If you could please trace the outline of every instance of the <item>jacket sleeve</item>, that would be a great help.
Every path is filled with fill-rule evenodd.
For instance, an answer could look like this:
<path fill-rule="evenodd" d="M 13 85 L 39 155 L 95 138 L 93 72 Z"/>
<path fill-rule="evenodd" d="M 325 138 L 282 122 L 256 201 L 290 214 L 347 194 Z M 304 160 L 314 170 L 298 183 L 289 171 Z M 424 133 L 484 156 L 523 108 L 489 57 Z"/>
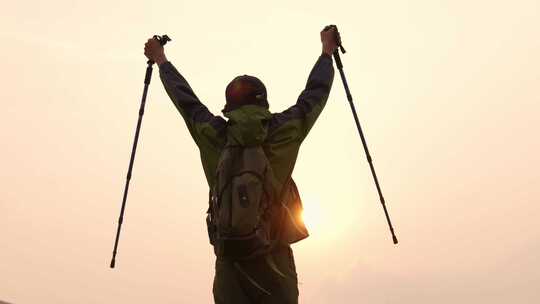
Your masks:
<path fill-rule="evenodd" d="M 298 139 L 303 140 L 309 132 L 325 106 L 332 86 L 334 75 L 334 70 L 332 57 L 323 53 L 318 59 L 312 69 L 309 75 L 306 86 L 299 96 L 295 105 L 282 112 L 275 115 L 274 127 L 278 128 L 284 125 L 293 124 L 297 125 L 297 134 L 288 134 Z"/>
<path fill-rule="evenodd" d="M 159 72 L 160 78 L 168 95 L 183 118 L 193 139 L 201 150 L 206 149 L 215 149 L 221 144 L 222 138 L 219 133 L 224 131 L 226 124 L 225 120 L 219 116 L 215 116 L 208 110 L 206 106 L 201 103 L 186 80 L 171 63 L 168 61 L 159 65 Z"/>

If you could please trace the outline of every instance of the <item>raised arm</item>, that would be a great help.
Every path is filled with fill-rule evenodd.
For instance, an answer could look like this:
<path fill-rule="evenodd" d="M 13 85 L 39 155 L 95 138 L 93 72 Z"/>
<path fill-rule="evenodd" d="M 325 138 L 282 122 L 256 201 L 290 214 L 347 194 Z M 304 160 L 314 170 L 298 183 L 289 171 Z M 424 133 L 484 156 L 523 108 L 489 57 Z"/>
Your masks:
<path fill-rule="evenodd" d="M 281 126 L 293 124 L 297 125 L 297 133 L 294 137 L 303 140 L 307 135 L 325 106 L 327 100 L 332 86 L 334 75 L 333 61 L 331 55 L 336 48 L 334 28 L 321 31 L 322 52 L 309 74 L 306 86 L 299 96 L 295 105 L 282 112 L 275 115 L 274 126 L 280 128 Z"/>
<path fill-rule="evenodd" d="M 225 129 L 225 120 L 218 116 L 214 116 L 198 98 L 186 80 L 166 57 L 164 53 L 163 48 L 155 39 L 149 39 L 145 47 L 145 54 L 150 59 L 154 60 L 159 67 L 159 72 L 160 78 L 168 95 L 183 118 L 193 139 L 201 149 L 216 148 L 221 144 L 221 137 L 217 134 Z"/>

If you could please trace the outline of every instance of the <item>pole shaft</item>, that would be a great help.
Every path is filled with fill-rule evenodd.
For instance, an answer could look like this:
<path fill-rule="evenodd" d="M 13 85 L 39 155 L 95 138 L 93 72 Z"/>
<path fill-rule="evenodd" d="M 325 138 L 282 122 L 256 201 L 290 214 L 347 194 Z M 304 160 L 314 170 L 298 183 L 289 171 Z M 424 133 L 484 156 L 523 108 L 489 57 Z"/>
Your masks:
<path fill-rule="evenodd" d="M 345 75 L 343 70 L 343 66 L 339 55 L 339 51 L 336 49 L 333 54 L 337 66 L 346 92 L 347 97 L 355 122 L 358 132 L 362 142 L 363 146 L 370 168 L 376 187 L 385 215 L 389 229 L 392 235 L 393 243 L 396 244 L 398 243 L 397 237 L 395 236 L 394 229 L 391 222 L 386 206 L 385 202 L 375 170 L 369 150 L 361 127 L 353 101 L 353 99 L 349 89 Z"/>
<path fill-rule="evenodd" d="M 132 172 L 140 130 L 142 122 L 146 100 L 147 93 L 148 89 L 151 79 L 152 70 L 152 66 L 154 62 L 148 60 L 148 65 L 146 71 L 144 82 L 144 88 L 138 115 L 138 119 L 132 148 L 126 181 L 121 208 L 118 224 L 114 247 L 113 254 L 110 266 L 111 268 L 115 268 L 115 261 L 120 235 L 127 198 Z"/>

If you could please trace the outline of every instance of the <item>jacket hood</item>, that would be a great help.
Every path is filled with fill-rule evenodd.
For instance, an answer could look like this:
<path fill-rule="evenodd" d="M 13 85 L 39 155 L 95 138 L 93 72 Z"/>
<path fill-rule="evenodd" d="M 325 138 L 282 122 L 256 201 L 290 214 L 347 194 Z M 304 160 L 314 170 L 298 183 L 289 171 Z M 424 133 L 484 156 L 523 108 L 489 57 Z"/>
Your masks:
<path fill-rule="evenodd" d="M 232 145 L 253 146 L 262 144 L 266 139 L 268 128 L 268 123 L 272 115 L 268 109 L 262 106 L 256 105 L 244 105 L 228 112 L 224 112 L 224 116 L 228 118 L 227 129 L 227 143 Z"/>

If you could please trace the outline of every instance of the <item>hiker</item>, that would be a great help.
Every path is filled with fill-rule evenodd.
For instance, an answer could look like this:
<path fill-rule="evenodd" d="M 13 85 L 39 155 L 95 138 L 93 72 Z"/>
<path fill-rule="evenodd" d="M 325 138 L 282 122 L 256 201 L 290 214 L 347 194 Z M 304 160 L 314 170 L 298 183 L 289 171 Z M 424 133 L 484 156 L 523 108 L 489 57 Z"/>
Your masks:
<path fill-rule="evenodd" d="M 226 102 L 222 112 L 227 119 L 212 114 L 197 97 L 186 80 L 166 57 L 163 48 L 155 38 L 147 39 L 143 54 L 158 65 L 160 78 L 168 95 L 183 118 L 192 137 L 199 148 L 203 168 L 209 187 L 209 205 L 207 219 L 209 238 L 216 254 L 215 275 L 213 285 L 213 295 L 216 304 L 271 303 L 298 303 L 297 275 L 291 244 L 307 237 L 308 232 L 301 218 L 302 204 L 296 185 L 291 177 L 300 146 L 325 106 L 330 92 L 334 76 L 332 55 L 336 48 L 337 29 L 333 26 L 327 26 L 320 33 L 322 53 L 317 59 L 310 73 L 305 87 L 294 105 L 280 113 L 270 113 L 266 89 L 262 81 L 253 76 L 243 75 L 234 78 L 227 86 L 225 92 Z"/>

